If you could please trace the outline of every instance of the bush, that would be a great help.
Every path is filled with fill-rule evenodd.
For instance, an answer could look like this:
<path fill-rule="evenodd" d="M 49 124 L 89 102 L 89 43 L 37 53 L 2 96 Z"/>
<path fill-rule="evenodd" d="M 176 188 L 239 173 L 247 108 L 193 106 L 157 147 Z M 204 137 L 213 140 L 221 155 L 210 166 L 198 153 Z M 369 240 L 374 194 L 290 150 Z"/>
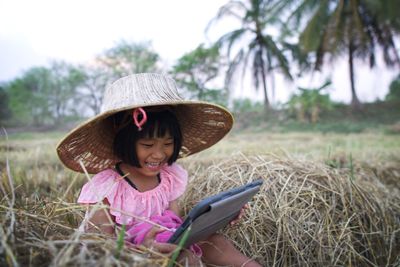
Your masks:
<path fill-rule="evenodd" d="M 389 93 L 387 94 L 385 99 L 388 101 L 391 101 L 400 100 L 400 73 L 391 83 L 389 89 Z"/>

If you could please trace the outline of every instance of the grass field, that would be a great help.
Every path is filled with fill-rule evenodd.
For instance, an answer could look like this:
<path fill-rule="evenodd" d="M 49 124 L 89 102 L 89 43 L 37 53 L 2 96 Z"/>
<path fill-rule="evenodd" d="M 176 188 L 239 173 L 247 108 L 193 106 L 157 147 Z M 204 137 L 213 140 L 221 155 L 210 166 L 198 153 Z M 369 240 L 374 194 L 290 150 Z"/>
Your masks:
<path fill-rule="evenodd" d="M 318 266 L 323 263 L 329 266 L 394 266 L 400 263 L 400 205 L 399 201 L 400 179 L 400 135 L 380 133 L 337 134 L 325 133 L 265 133 L 233 132 L 214 147 L 180 161 L 189 171 L 193 185 L 189 189 L 191 193 L 185 196 L 186 201 L 192 203 L 206 195 L 214 193 L 208 185 L 221 190 L 234 184 L 252 179 L 259 174 L 268 180 L 268 191 L 256 201 L 257 205 L 252 212 L 260 214 L 248 219 L 249 225 L 257 225 L 252 228 L 245 224 L 239 225 L 239 234 L 227 231 L 244 252 L 252 254 L 266 265 L 289 266 Z M 79 249 L 79 240 L 89 237 L 77 236 L 74 230 L 82 219 L 83 209 L 75 204 L 81 185 L 88 179 L 82 174 L 78 175 L 65 169 L 56 157 L 55 148 L 64 132 L 12 134 L 6 138 L 3 134 L 0 141 L 1 195 L 0 211 L 1 217 L 1 229 L 0 265 L 43 266 L 84 266 L 158 266 L 166 263 L 166 259 L 159 261 L 149 261 L 139 253 L 128 249 L 115 253 L 115 242 L 107 240 L 100 236 L 91 237 L 91 253 Z M 303 244 L 301 240 L 294 241 L 296 234 L 306 240 L 311 236 L 310 243 Z M 261 242 L 248 237 L 256 231 Z M 291 217 L 297 218 L 297 223 L 283 219 Z M 375 239 L 374 234 L 382 232 L 382 237 Z M 341 244 L 348 249 L 339 250 Z M 357 224 L 352 220 L 357 217 Z"/>
<path fill-rule="evenodd" d="M 243 132 L 239 133 L 231 133 L 216 145 L 188 159 L 191 160 L 218 159 L 230 156 L 235 153 L 242 153 L 250 155 L 267 154 L 271 154 L 284 155 L 304 158 L 312 160 L 326 160 L 338 158 L 347 158 L 351 155 L 353 160 L 374 163 L 400 160 L 400 135 L 396 135 L 380 133 L 352 133 L 348 134 L 328 133 L 271 133 L 267 132 L 261 133 L 254 133 Z M 7 142 L 4 134 L 1 138 L 0 143 L 0 150 L 2 153 L 0 160 L 4 163 L 6 156 L 13 162 L 18 163 L 13 167 L 24 166 L 33 166 L 36 164 L 57 164 L 58 160 L 56 156 L 55 147 L 65 133 L 55 132 L 53 133 L 32 133 L 16 134 L 9 136 Z"/>

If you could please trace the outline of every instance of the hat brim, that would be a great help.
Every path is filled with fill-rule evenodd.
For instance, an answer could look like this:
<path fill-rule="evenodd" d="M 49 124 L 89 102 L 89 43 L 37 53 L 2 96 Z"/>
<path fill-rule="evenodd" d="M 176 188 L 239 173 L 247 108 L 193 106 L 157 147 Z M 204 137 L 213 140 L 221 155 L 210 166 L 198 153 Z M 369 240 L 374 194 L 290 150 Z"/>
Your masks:
<path fill-rule="evenodd" d="M 121 160 L 113 154 L 113 143 L 115 136 L 114 126 L 112 120 L 108 118 L 121 111 L 137 108 L 139 106 L 131 106 L 105 112 L 100 114 L 78 126 L 67 135 L 57 146 L 57 152 L 60 159 L 66 167 L 78 172 L 84 172 L 81 163 L 88 173 L 97 173 L 105 169 L 112 167 Z M 183 137 L 182 144 L 182 148 L 179 155 L 180 158 L 194 154 L 208 148 L 220 140 L 231 130 L 233 123 L 233 118 L 230 112 L 223 107 L 205 102 L 197 101 L 182 101 L 171 104 L 162 103 L 158 104 L 144 105 L 140 107 L 160 106 L 165 105 L 172 108 L 180 124 Z"/>

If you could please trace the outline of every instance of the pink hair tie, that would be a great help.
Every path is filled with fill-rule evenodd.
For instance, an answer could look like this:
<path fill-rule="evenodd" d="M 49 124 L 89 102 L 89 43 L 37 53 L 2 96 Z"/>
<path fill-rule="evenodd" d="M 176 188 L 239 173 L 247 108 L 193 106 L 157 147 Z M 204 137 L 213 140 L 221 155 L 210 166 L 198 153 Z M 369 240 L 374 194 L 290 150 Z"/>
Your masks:
<path fill-rule="evenodd" d="M 133 119 L 136 126 L 137 126 L 139 131 L 143 130 L 142 129 L 142 127 L 147 120 L 147 115 L 143 108 L 140 108 L 140 107 L 133 110 Z M 143 117 L 140 121 L 139 121 L 138 117 L 141 113 Z"/>

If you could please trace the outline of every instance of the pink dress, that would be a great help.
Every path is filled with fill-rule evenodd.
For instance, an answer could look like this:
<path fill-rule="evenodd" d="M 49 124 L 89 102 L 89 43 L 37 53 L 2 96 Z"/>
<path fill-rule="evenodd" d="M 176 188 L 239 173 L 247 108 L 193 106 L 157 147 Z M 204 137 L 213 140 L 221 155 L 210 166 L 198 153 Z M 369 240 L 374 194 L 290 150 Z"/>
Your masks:
<path fill-rule="evenodd" d="M 115 218 L 116 223 L 120 225 L 125 224 L 126 228 L 128 234 L 136 232 L 134 227 L 140 226 L 144 221 L 139 218 L 144 218 L 147 220 L 165 215 L 171 201 L 175 200 L 183 194 L 186 188 L 188 176 L 186 171 L 179 165 L 175 163 L 170 166 L 166 165 L 161 169 L 160 176 L 160 184 L 154 189 L 144 192 L 140 192 L 129 185 L 114 169 L 107 169 L 95 175 L 89 182 L 84 185 L 78 199 L 78 203 L 87 204 L 92 204 L 103 201 L 105 198 L 110 204 L 110 212 Z M 129 236 L 126 238 L 134 238 Z"/>

